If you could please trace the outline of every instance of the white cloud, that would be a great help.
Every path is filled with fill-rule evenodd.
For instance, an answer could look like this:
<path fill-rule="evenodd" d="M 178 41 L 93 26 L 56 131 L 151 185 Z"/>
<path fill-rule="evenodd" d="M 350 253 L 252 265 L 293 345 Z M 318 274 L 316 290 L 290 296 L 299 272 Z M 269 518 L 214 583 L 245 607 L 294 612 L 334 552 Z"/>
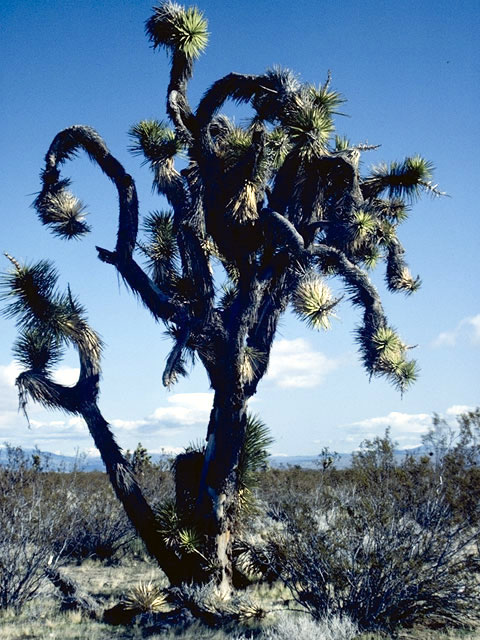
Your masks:
<path fill-rule="evenodd" d="M 475 316 L 467 319 L 467 323 L 471 328 L 471 338 L 472 342 L 476 344 L 480 344 L 480 314 Z"/>
<path fill-rule="evenodd" d="M 190 425 L 198 423 L 204 423 L 208 421 L 213 402 L 213 391 L 206 393 L 177 393 L 168 398 L 168 403 L 173 406 L 158 407 L 148 419 L 164 422 L 171 422 L 179 424 Z"/>
<path fill-rule="evenodd" d="M 383 436 L 387 427 L 391 429 L 390 433 L 392 440 L 398 442 L 399 447 L 403 449 L 413 448 L 420 445 L 422 436 L 427 433 L 432 425 L 432 415 L 425 413 L 410 414 L 399 412 L 391 412 L 384 416 L 369 418 L 341 426 L 344 436 L 343 441 L 350 447 L 354 445 L 358 446 L 363 439 L 371 439 L 377 436 Z M 457 424 L 456 419 L 458 415 L 468 411 L 474 410 L 474 407 L 466 405 L 451 405 L 439 416 L 445 419 L 454 430 Z"/>
<path fill-rule="evenodd" d="M 428 429 L 431 423 L 431 415 L 426 413 L 412 414 L 397 412 L 391 412 L 385 416 L 371 418 L 355 422 L 348 426 L 356 427 L 366 431 L 372 431 L 382 433 L 386 427 L 391 427 L 393 436 L 395 431 L 402 432 L 407 431 L 410 433 L 425 433 Z"/>
<path fill-rule="evenodd" d="M 140 427 L 148 424 L 148 420 L 145 419 L 133 420 L 113 419 L 108 422 L 115 428 L 129 431 L 138 429 Z"/>
<path fill-rule="evenodd" d="M 339 366 L 339 361 L 329 358 L 320 352 L 313 350 L 309 343 L 300 337 L 292 340 L 282 339 L 275 342 L 272 349 L 266 381 L 271 381 L 283 388 L 310 388 L 320 385 L 328 373 Z"/>
<path fill-rule="evenodd" d="M 441 332 L 433 342 L 433 346 L 436 347 L 448 346 L 451 347 L 455 346 L 458 336 L 457 330 L 453 330 L 451 331 Z"/>
<path fill-rule="evenodd" d="M 18 363 L 13 361 L 6 365 L 0 365 L 0 384 L 4 384 L 10 387 L 15 388 L 15 381 L 22 369 Z"/>
<path fill-rule="evenodd" d="M 149 453 L 152 454 L 173 455 L 177 455 L 184 452 L 185 448 L 184 447 L 164 446 L 164 447 L 153 449 L 149 449 Z"/>
<path fill-rule="evenodd" d="M 475 407 L 466 405 L 453 405 L 446 410 L 446 414 L 449 416 L 456 416 L 463 413 L 470 411 L 474 411 Z"/>
<path fill-rule="evenodd" d="M 13 361 L 6 365 L 0 365 L 0 384 L 5 384 L 10 387 L 15 388 L 15 381 L 18 375 L 21 373 L 22 369 L 20 365 L 14 361 Z M 65 366 L 61 366 L 53 374 L 53 378 L 57 383 L 67 385 L 72 385 L 77 382 L 79 374 L 79 368 Z"/>
<path fill-rule="evenodd" d="M 57 369 L 53 374 L 53 379 L 58 383 L 67 386 L 72 386 L 76 384 L 78 380 L 79 374 L 79 368 L 68 367 L 66 366 L 62 366 Z"/>
<path fill-rule="evenodd" d="M 457 325 L 454 329 L 442 332 L 436 337 L 432 344 L 435 347 L 440 347 L 444 346 L 451 347 L 455 346 L 459 340 L 467 340 L 470 344 L 479 345 L 480 343 L 480 314 L 464 318 Z"/>
<path fill-rule="evenodd" d="M 96 447 L 92 446 L 85 449 L 80 453 L 84 454 L 90 458 L 101 458 L 100 453 Z"/>

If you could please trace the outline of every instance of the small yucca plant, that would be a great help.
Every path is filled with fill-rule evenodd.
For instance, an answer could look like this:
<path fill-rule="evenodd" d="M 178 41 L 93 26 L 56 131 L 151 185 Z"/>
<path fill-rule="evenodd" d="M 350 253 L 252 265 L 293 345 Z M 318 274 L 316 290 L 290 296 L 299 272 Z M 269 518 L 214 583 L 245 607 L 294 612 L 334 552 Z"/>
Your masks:
<path fill-rule="evenodd" d="M 158 613 L 167 610 L 167 597 L 160 587 L 149 580 L 149 582 L 141 582 L 134 586 L 127 594 L 124 599 L 125 608 L 139 611 L 143 613 Z"/>

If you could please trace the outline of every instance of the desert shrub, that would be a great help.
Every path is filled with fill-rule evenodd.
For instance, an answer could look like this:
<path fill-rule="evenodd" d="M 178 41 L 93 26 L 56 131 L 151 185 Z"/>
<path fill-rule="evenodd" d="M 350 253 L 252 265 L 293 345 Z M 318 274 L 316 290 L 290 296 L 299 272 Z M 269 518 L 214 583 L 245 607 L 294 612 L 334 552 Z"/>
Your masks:
<path fill-rule="evenodd" d="M 102 472 L 78 472 L 74 471 L 68 498 L 75 510 L 77 516 L 75 526 L 71 532 L 67 548 L 68 556 L 80 562 L 86 558 L 91 558 L 103 560 L 111 560 L 126 545 L 135 537 L 135 533 L 121 505 L 115 496 L 108 480 Z"/>
<path fill-rule="evenodd" d="M 98 471 L 85 472 L 73 470 L 69 474 L 71 478 L 69 499 L 76 509 L 77 515 L 75 530 L 71 532 L 68 548 L 69 557 L 79 562 L 87 558 L 98 559 L 104 561 L 115 562 L 125 555 L 143 553 L 143 543 L 139 541 L 135 531 L 126 515 L 123 507 L 116 497 L 105 473 Z M 170 473 L 161 466 L 152 464 L 148 461 L 144 464 L 134 464 L 138 478 L 153 505 L 166 499 L 174 491 Z"/>
<path fill-rule="evenodd" d="M 351 640 L 358 634 L 358 629 L 354 623 L 346 617 L 342 618 L 335 616 L 329 616 L 320 621 L 314 620 L 311 616 L 305 615 L 297 615 L 287 612 L 282 612 L 271 627 L 264 630 L 261 634 L 257 636 L 258 640 Z M 246 640 L 247 636 L 236 636 L 231 640 Z"/>
<path fill-rule="evenodd" d="M 252 551 L 252 563 L 274 572 L 290 590 L 295 600 L 317 619 L 330 615 L 348 616 L 362 629 L 392 629 L 428 619 L 429 624 L 465 624 L 478 614 L 479 584 L 478 578 L 479 560 L 475 544 L 479 539 L 479 528 L 473 525 L 479 518 L 463 517 L 452 505 L 445 482 L 439 482 L 439 475 L 445 472 L 439 467 L 434 473 L 431 465 L 421 460 L 406 459 L 401 465 L 394 465 L 393 444 L 387 436 L 364 443 L 343 483 L 332 486 L 322 480 L 307 500 L 287 501 L 269 513 L 276 523 L 275 534 L 266 537 L 266 543 Z"/>
<path fill-rule="evenodd" d="M 47 565 L 53 567 L 62 559 L 71 540 L 71 533 L 75 526 L 77 517 L 73 503 L 66 498 L 70 489 L 71 479 L 63 477 L 61 481 L 48 468 L 48 461 L 37 454 L 32 461 L 20 448 L 6 446 L 6 455 L 0 470 L 0 521 L 1 525 L 0 546 L 0 608 L 12 607 L 18 609 L 28 600 L 37 595 L 43 583 L 44 569 Z"/>

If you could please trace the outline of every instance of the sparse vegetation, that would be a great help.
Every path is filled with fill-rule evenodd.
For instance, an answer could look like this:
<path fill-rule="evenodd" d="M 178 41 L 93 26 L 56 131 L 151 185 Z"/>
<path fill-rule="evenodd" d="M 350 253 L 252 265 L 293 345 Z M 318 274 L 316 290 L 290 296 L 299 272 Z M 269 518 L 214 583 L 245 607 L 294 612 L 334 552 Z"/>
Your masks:
<path fill-rule="evenodd" d="M 335 297 L 327 282 L 336 279 L 363 317 L 355 332 L 361 359 L 369 375 L 383 376 L 402 393 L 417 379 L 409 347 L 391 326 L 367 271 L 383 260 L 387 290 L 412 294 L 421 282 L 409 272 L 397 231 L 420 193 L 442 195 L 432 180 L 433 165 L 418 155 L 365 170 L 359 156 L 372 148 L 335 135 L 335 121 L 344 98 L 332 88 L 330 73 L 320 87 L 300 81 L 291 71 L 275 68 L 257 76 L 232 73 L 214 82 L 193 110 L 186 95 L 194 64 L 208 43 L 207 21 L 200 11 L 165 0 L 155 7 L 145 29 L 154 48 L 166 48 L 172 60 L 166 110 L 171 123 L 144 119 L 130 129 L 132 153 L 142 155 L 153 173 L 153 186 L 172 209 L 147 214 L 141 226 L 135 183 L 95 130 L 78 124 L 57 133 L 48 150 L 34 207 L 41 221 L 53 234 L 70 240 L 90 233 L 83 204 L 69 191 L 70 181 L 60 171 L 82 149 L 104 172 L 119 193 L 119 222 L 115 250 L 97 247 L 99 260 L 113 267 L 156 320 L 163 322 L 173 345 L 161 379 L 168 388 L 186 373 L 186 362 L 201 361 L 215 395 L 205 445 L 191 446 L 169 468 L 156 466 L 140 443 L 135 451 L 123 453 L 99 408 L 102 340 L 88 324 L 86 311 L 70 290 L 60 291 L 56 269 L 47 260 L 26 266 L 7 254 L 13 268 L 3 278 L 4 315 L 16 321 L 19 332 L 13 351 L 23 369 L 16 381 L 24 415 L 29 400 L 83 418 L 105 463 L 107 475 L 51 468 L 39 452 L 29 461 L 21 450 L 7 446 L 7 462 L 0 470 L 0 622 L 3 638 L 98 638 L 189 637 L 273 640 L 352 640 L 362 632 L 388 636 L 418 629 L 466 629 L 480 622 L 480 410 L 462 415 L 455 433 L 437 416 L 423 443 L 432 450 L 421 457 L 408 456 L 396 465 L 390 435 L 364 442 L 347 471 L 335 469 L 335 453 L 323 449 L 317 470 L 267 469 L 266 450 L 271 441 L 262 421 L 248 413 L 248 403 L 266 372 L 279 321 L 289 306 L 309 328 L 327 330 L 343 296 Z M 53 371 L 69 347 L 78 353 L 80 368 L 77 384 L 66 386 L 54 381 Z M 251 105 L 252 118 L 240 127 L 219 111 L 228 100 Z M 179 172 L 174 165 L 178 156 L 186 166 Z"/>
<path fill-rule="evenodd" d="M 313 471 L 295 468 L 255 470 L 256 488 L 250 497 L 256 506 L 243 521 L 242 538 L 235 547 L 236 567 L 245 582 L 235 598 L 222 602 L 213 585 L 169 588 L 167 578 L 131 541 L 113 556 L 74 554 L 74 550 L 84 544 L 83 517 L 76 491 L 81 497 L 86 485 L 94 487 L 101 510 L 117 503 L 105 477 L 96 472 L 53 471 L 39 453 L 30 461 L 20 449 L 8 447 L 7 464 L 0 469 L 3 522 L 13 522 L 21 536 L 12 537 L 13 526 L 7 527 L 5 541 L 0 541 L 2 589 L 0 624 L 6 631 L 2 638 L 15 638 L 10 610 L 15 609 L 20 628 L 30 626 L 30 637 L 42 638 L 46 625 L 64 638 L 103 637 L 105 625 L 101 615 L 90 621 L 79 611 L 61 614 L 61 604 L 45 577 L 44 566 L 61 566 L 62 573 L 78 582 L 103 611 L 126 611 L 124 621 L 109 637 L 140 638 L 145 633 L 184 633 L 184 637 L 247 639 L 254 630 L 261 640 L 316 637 L 331 640 L 386 637 L 408 631 L 412 638 L 442 638 L 442 630 L 452 637 L 475 638 L 473 630 L 480 620 L 480 508 L 477 465 L 480 453 L 480 410 L 461 415 L 454 430 L 437 416 L 424 440 L 424 455 L 407 457 L 395 464 L 394 445 L 389 435 L 362 443 L 349 469 L 336 470 L 332 453 L 321 453 L 330 462 Z M 171 472 L 151 464 L 144 452 L 142 471 L 146 485 L 172 487 Z M 178 551 L 186 557 L 199 551 L 190 537 Z M 168 534 L 181 545 L 183 529 L 177 523 Z M 49 616 L 40 616 L 40 603 L 45 603 Z M 7 556 L 6 550 L 18 549 L 17 556 Z M 378 635 L 360 636 L 362 629 Z M 72 509 L 63 509 L 68 498 Z M 8 560 L 12 571 L 3 570 Z"/>

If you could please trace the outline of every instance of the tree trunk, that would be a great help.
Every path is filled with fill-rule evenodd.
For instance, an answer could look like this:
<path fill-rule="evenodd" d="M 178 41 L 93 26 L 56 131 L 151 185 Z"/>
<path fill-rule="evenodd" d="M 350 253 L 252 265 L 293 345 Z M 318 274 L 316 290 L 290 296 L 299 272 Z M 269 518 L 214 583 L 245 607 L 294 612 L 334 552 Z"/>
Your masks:
<path fill-rule="evenodd" d="M 185 580 L 184 572 L 180 560 L 173 550 L 166 546 L 159 531 L 155 516 L 126 460 L 111 431 L 108 424 L 101 414 L 95 403 L 86 403 L 81 411 L 104 463 L 113 488 L 117 497 L 121 502 L 130 520 L 145 544 L 149 552 L 158 562 L 172 585 L 179 584 Z"/>
<path fill-rule="evenodd" d="M 197 519 L 209 540 L 209 554 L 215 565 L 214 575 L 219 595 L 228 598 L 232 591 L 232 554 L 235 526 L 238 491 L 237 467 L 244 440 L 247 416 L 246 409 L 246 399 L 238 394 L 229 394 L 216 392 L 211 414 L 207 439 L 207 445 L 200 483 L 197 510 Z"/>

